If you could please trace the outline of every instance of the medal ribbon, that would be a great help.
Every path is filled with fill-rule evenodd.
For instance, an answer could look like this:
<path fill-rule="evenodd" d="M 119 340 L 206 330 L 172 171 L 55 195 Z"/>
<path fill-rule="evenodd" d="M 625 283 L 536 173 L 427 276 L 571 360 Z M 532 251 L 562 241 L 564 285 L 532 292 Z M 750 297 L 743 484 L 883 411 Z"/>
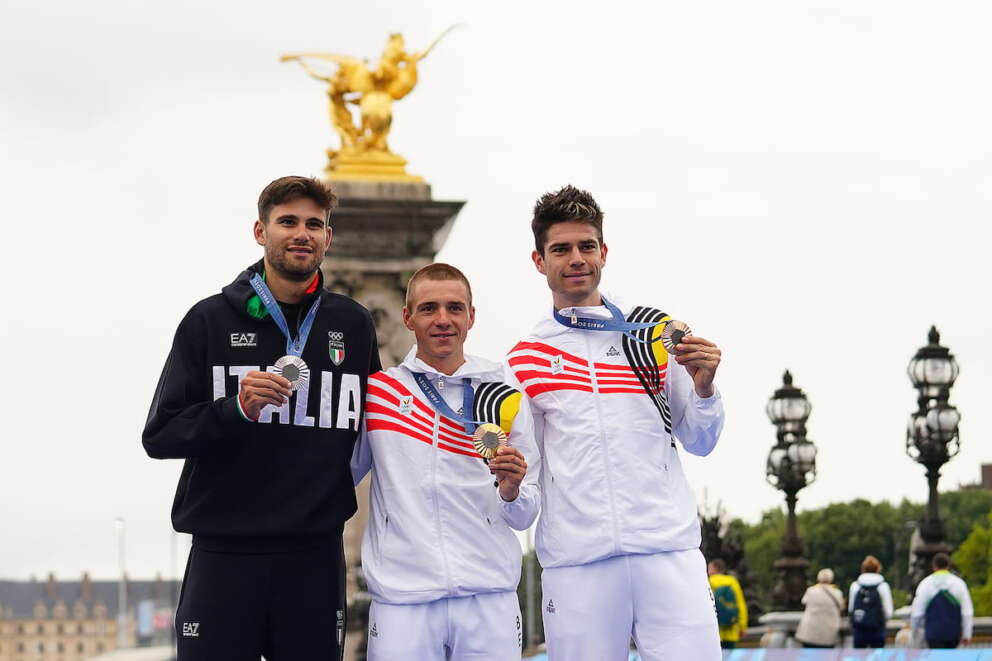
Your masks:
<path fill-rule="evenodd" d="M 653 327 L 659 322 L 634 323 L 626 321 L 621 311 L 601 295 L 602 302 L 611 315 L 612 319 L 603 319 L 584 317 L 579 317 L 575 315 L 566 316 L 561 314 L 558 310 L 552 309 L 555 320 L 566 327 L 583 330 L 620 332 L 635 341 L 642 343 L 652 343 L 658 341 L 660 336 L 643 341 L 632 332 Z"/>
<path fill-rule="evenodd" d="M 463 424 L 466 434 L 473 434 L 477 425 L 485 424 L 487 421 L 479 421 L 466 417 L 472 409 L 474 401 L 474 390 L 471 385 L 471 378 L 462 378 L 463 388 L 463 410 L 466 415 L 461 415 L 454 411 L 447 403 L 431 382 L 425 373 L 413 372 L 413 376 L 420 389 L 436 410 L 443 415 Z"/>
<path fill-rule="evenodd" d="M 264 281 L 260 275 L 255 273 L 250 280 L 251 285 L 275 323 L 287 339 L 286 346 L 287 354 L 300 357 L 305 346 L 320 304 L 320 298 L 319 294 L 304 319 L 299 329 L 299 334 L 294 342 L 287 322 L 281 308 Z"/>

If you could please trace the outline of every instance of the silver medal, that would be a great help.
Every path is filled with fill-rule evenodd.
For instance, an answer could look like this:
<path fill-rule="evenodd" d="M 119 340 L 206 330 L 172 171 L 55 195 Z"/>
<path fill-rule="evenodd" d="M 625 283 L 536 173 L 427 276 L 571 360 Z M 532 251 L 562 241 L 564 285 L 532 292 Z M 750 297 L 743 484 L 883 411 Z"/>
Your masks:
<path fill-rule="evenodd" d="M 274 365 L 274 373 L 281 375 L 289 381 L 291 389 L 295 391 L 308 383 L 310 375 L 309 368 L 303 359 L 297 356 L 287 355 L 278 359 Z"/>
<path fill-rule="evenodd" d="M 676 320 L 670 320 L 666 325 L 661 334 L 661 341 L 666 350 L 670 353 L 674 353 L 676 345 L 682 342 L 684 337 L 692 334 L 690 327 L 684 322 Z"/>

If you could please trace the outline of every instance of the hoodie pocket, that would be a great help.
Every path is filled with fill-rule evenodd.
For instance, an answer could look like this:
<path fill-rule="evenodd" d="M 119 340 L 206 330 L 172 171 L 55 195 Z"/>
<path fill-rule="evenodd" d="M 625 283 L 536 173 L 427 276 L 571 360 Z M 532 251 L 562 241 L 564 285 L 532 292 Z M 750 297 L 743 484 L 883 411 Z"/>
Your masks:
<path fill-rule="evenodd" d="M 387 513 L 384 519 L 384 523 L 378 546 L 376 553 L 376 558 L 381 567 L 383 558 L 386 554 L 386 548 L 389 542 L 391 535 L 391 522 L 390 517 Z"/>
<path fill-rule="evenodd" d="M 490 513 L 483 515 L 483 519 L 489 532 L 489 536 L 498 552 L 500 558 L 508 557 L 509 549 L 508 549 L 506 537 L 504 533 L 508 528 L 504 523 L 499 513 Z"/>

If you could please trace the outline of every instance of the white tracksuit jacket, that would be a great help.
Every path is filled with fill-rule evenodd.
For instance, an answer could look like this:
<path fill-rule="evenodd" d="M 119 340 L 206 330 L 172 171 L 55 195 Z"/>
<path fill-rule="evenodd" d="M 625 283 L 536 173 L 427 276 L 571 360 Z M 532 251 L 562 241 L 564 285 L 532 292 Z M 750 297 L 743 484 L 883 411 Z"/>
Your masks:
<path fill-rule="evenodd" d="M 957 600 L 961 607 L 962 621 L 962 638 L 969 641 L 973 636 L 974 608 L 970 593 L 964 580 L 946 570 L 939 570 L 933 572 L 922 580 L 916 589 L 912 604 L 911 617 L 911 626 L 916 640 L 921 641 L 925 639 L 926 609 L 932 599 L 942 590 L 946 590 Z"/>
<path fill-rule="evenodd" d="M 714 449 L 723 425 L 723 408 L 719 392 L 706 399 L 698 397 L 686 369 L 669 358 L 660 341 L 644 345 L 615 332 L 571 329 L 554 320 L 550 307 L 545 318 L 508 353 L 508 364 L 531 405 L 542 464 L 540 479 L 542 503 L 536 538 L 538 556 L 544 568 L 580 565 L 623 554 L 643 554 L 699 548 L 701 538 L 694 495 L 687 483 L 673 438 L 692 454 L 706 455 Z M 607 295 L 629 321 L 644 322 L 669 319 L 663 312 L 640 306 L 627 306 Z M 573 308 L 578 316 L 610 318 L 605 306 Z M 663 325 L 636 332 L 643 337 L 659 335 Z M 574 310 L 568 307 L 560 312 L 568 317 Z M 647 394 L 642 379 L 655 394 Z"/>
<path fill-rule="evenodd" d="M 444 598 L 516 590 L 521 570 L 521 548 L 512 528 L 525 531 L 539 514 L 538 476 L 541 461 L 533 438 L 532 419 L 526 399 L 513 395 L 502 365 L 470 355 L 453 376 L 443 375 L 416 358 L 415 346 L 401 365 L 370 376 L 363 429 L 351 463 L 356 485 L 371 468 L 370 513 L 362 544 L 362 568 L 374 600 L 390 604 L 420 604 Z M 470 378 L 476 395 L 475 410 L 469 417 L 496 423 L 509 430 L 508 442 L 524 454 L 529 470 L 514 502 L 502 501 L 492 475 L 462 425 L 435 412 L 413 378 L 412 371 L 425 373 L 454 412 L 462 409 L 463 378 Z"/>

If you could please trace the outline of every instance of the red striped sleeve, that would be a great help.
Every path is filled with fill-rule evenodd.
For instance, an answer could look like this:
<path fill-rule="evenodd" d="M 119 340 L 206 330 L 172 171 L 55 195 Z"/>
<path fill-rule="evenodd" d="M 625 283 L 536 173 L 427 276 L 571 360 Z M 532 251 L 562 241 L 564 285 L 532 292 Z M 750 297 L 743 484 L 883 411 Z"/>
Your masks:
<path fill-rule="evenodd" d="M 549 372 L 534 370 L 523 370 L 515 372 L 517 379 L 521 382 L 537 379 L 547 379 L 587 383 L 592 383 L 590 378 L 572 374 L 553 374 Z"/>
<path fill-rule="evenodd" d="M 377 418 L 371 418 L 367 420 L 367 431 L 386 431 L 397 432 L 425 443 L 429 445 L 433 445 L 432 438 L 416 432 L 404 425 L 388 420 Z M 437 447 L 442 450 L 474 458 L 478 458 L 477 452 L 469 451 L 443 443 L 439 442 Z"/>
<path fill-rule="evenodd" d="M 533 397 L 539 394 L 560 390 L 574 390 L 586 392 L 592 392 L 592 387 L 588 385 L 569 383 L 555 383 L 551 384 L 535 384 L 524 388 L 528 396 Z"/>
<path fill-rule="evenodd" d="M 551 360 L 531 355 L 524 356 L 517 356 L 509 359 L 508 362 L 511 367 L 521 365 L 536 365 L 550 368 Z M 565 371 L 576 373 L 586 376 L 590 374 L 588 370 L 584 370 L 570 365 L 564 365 Z"/>
<path fill-rule="evenodd" d="M 528 350 L 536 351 L 551 356 L 556 356 L 561 355 L 566 359 L 575 363 L 583 367 L 588 367 L 588 361 L 569 353 L 563 352 L 547 344 L 535 342 L 525 342 L 521 341 L 510 351 L 513 352 Z"/>

